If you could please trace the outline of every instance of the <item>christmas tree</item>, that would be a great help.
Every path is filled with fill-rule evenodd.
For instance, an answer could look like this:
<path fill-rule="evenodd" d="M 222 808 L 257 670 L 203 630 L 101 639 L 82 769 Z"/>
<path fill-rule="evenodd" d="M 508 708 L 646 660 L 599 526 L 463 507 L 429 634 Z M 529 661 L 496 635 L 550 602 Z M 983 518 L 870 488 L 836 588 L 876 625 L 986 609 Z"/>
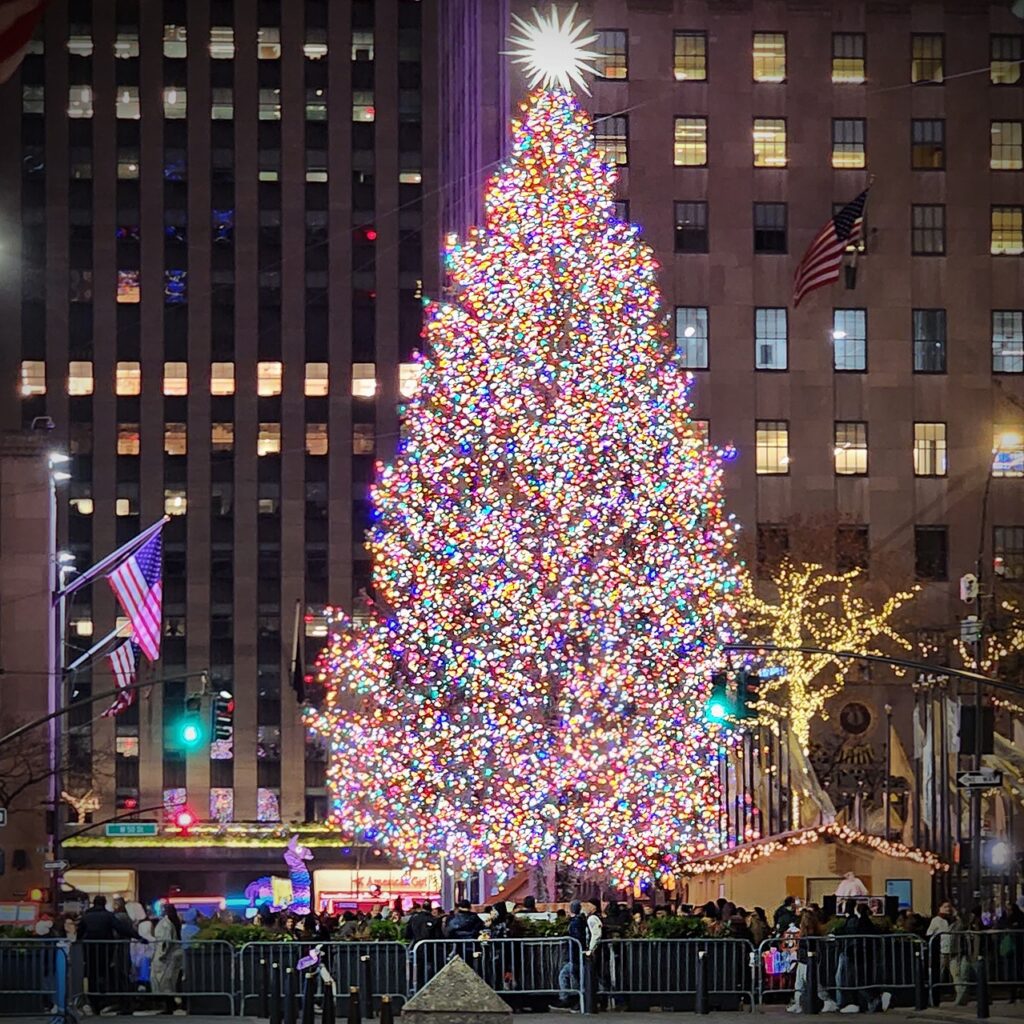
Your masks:
<path fill-rule="evenodd" d="M 704 717 L 708 681 L 721 643 L 731 639 L 740 573 L 733 551 L 736 527 L 723 511 L 720 488 L 722 458 L 688 419 L 689 376 L 677 363 L 659 308 L 655 258 L 636 230 L 613 215 L 613 174 L 596 153 L 591 122 L 568 90 L 553 87 L 534 90 L 512 127 L 512 156 L 487 186 L 485 226 L 446 250 L 451 299 L 428 307 L 420 389 L 405 413 L 398 452 L 373 489 L 375 521 L 369 540 L 374 566 L 372 619 L 358 626 L 343 619 L 322 664 L 327 699 L 308 724 L 328 740 L 331 817 L 339 827 L 412 859 L 443 853 L 459 867 L 517 868 L 550 857 L 581 871 L 601 871 L 620 881 L 659 874 L 718 845 L 718 758 L 728 736 Z"/>

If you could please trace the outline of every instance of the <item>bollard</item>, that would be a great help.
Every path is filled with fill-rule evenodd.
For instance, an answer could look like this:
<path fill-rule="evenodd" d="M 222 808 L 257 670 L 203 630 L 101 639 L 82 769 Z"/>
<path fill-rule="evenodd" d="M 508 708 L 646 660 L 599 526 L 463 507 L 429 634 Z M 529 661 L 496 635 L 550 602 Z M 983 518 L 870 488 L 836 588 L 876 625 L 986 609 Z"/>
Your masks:
<path fill-rule="evenodd" d="M 335 994 L 333 981 L 325 979 L 323 987 L 323 1002 L 321 1024 L 334 1024 L 335 1020 Z"/>
<path fill-rule="evenodd" d="M 360 1024 L 362 1018 L 360 1004 L 360 992 L 358 986 L 350 986 L 349 990 L 348 1011 L 348 1024 Z"/>
<path fill-rule="evenodd" d="M 271 963 L 271 977 L 269 997 L 270 1001 L 269 1012 L 269 1018 L 270 1024 L 282 1024 L 281 986 L 280 967 L 279 963 Z"/>
<path fill-rule="evenodd" d="M 381 1008 L 379 1024 L 394 1024 L 394 1021 L 390 996 L 386 995 L 381 997 Z"/>
<path fill-rule="evenodd" d="M 920 1011 L 926 1010 L 928 1006 L 925 976 L 925 959 L 927 947 L 917 949 L 914 960 L 915 1010 Z"/>
<path fill-rule="evenodd" d="M 975 966 L 976 980 L 977 1019 L 988 1019 L 990 1015 L 988 982 L 986 961 L 979 955 L 976 960 Z"/>
<path fill-rule="evenodd" d="M 285 974 L 284 1019 L 284 1024 L 297 1024 L 297 996 L 295 971 L 291 968 L 287 968 Z"/>
<path fill-rule="evenodd" d="M 807 957 L 805 983 L 801 1000 L 802 1011 L 806 1014 L 820 1014 L 821 1006 L 818 996 L 818 967 L 816 953 L 812 950 L 808 950 Z"/>
<path fill-rule="evenodd" d="M 316 973 L 310 972 L 305 975 L 304 983 L 301 1020 L 303 1024 L 315 1024 Z"/>
<path fill-rule="evenodd" d="M 705 950 L 700 950 L 697 955 L 695 994 L 695 1012 L 699 1014 L 709 1014 L 707 986 L 708 981 L 707 972 L 707 954 Z"/>
<path fill-rule="evenodd" d="M 594 1014 L 596 1010 L 596 996 L 597 980 L 591 952 L 587 951 L 583 955 L 582 959 L 583 979 L 583 1014 Z"/>
<path fill-rule="evenodd" d="M 366 1017 L 372 1019 L 374 1015 L 374 1001 L 373 997 L 374 989 L 373 964 L 370 956 L 364 953 L 360 959 L 360 981 L 361 989 L 364 995 L 364 1009 Z"/>
<path fill-rule="evenodd" d="M 260 989 L 258 997 L 258 1001 L 257 1014 L 261 1019 L 269 1017 L 268 1002 L 268 989 L 269 985 L 268 974 L 268 964 L 265 957 L 261 957 L 259 961 L 259 967 Z"/>

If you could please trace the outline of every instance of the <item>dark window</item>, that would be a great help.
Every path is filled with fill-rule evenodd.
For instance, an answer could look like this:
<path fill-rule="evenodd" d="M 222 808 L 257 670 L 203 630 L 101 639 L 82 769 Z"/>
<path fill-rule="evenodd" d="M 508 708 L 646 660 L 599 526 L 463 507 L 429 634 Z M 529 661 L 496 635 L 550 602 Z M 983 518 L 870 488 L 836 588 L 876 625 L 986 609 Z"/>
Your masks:
<path fill-rule="evenodd" d="M 680 253 L 706 253 L 708 249 L 707 203 L 703 201 L 677 201 L 675 205 L 675 252 Z"/>
<path fill-rule="evenodd" d="M 926 120 L 912 120 L 911 125 L 912 169 L 919 170 L 943 170 L 945 166 L 945 121 L 940 119 L 928 119 Z"/>
<path fill-rule="evenodd" d="M 993 532 L 993 565 L 995 574 L 1010 580 L 1024 580 L 1024 526 L 995 526 Z"/>
<path fill-rule="evenodd" d="M 869 528 L 865 525 L 842 525 L 837 528 L 836 541 L 836 564 L 838 572 L 849 572 L 855 570 L 867 571 L 869 563 Z"/>
<path fill-rule="evenodd" d="M 787 250 L 787 205 L 783 203 L 754 203 L 753 219 L 754 223 L 754 252 L 762 254 L 785 254 Z"/>
<path fill-rule="evenodd" d="M 760 573 L 769 572 L 780 564 L 789 552 L 789 538 L 788 529 L 785 525 L 763 524 L 757 524 L 757 566 Z"/>
<path fill-rule="evenodd" d="M 945 205 L 921 205 L 913 204 L 912 209 L 912 253 L 916 255 L 945 255 L 946 248 L 945 229 Z"/>
<path fill-rule="evenodd" d="M 947 579 L 948 575 L 947 565 L 948 547 L 947 526 L 916 526 L 915 531 L 915 575 L 918 580 L 927 581 L 942 581 Z"/>
<path fill-rule="evenodd" d="M 942 309 L 919 309 L 913 311 L 914 373 L 946 373 L 946 311 Z"/>

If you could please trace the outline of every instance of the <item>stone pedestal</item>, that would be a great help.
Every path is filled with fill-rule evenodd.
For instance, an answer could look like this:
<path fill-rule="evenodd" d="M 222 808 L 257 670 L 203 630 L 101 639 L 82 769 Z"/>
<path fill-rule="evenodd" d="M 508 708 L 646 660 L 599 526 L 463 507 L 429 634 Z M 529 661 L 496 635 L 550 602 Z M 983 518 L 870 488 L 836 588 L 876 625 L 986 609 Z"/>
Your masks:
<path fill-rule="evenodd" d="M 418 992 L 404 1005 L 401 1015 L 402 1024 L 512 1024 L 514 1011 L 460 958 L 455 956 Z"/>

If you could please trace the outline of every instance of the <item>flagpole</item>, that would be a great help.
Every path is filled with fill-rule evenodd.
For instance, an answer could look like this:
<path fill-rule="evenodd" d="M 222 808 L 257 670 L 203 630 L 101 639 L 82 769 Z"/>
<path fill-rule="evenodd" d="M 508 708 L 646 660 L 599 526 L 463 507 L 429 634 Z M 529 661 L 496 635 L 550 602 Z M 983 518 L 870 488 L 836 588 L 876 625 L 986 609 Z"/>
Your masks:
<path fill-rule="evenodd" d="M 296 674 L 299 662 L 300 625 L 300 621 L 302 614 L 302 602 L 301 598 L 297 598 L 295 604 L 295 612 L 293 630 L 293 641 L 290 681 L 294 689 L 295 685 Z M 298 691 L 296 688 L 296 695 L 297 699 L 301 699 Z"/>
<path fill-rule="evenodd" d="M 69 665 L 66 667 L 66 671 L 71 672 L 90 659 L 101 649 L 112 640 L 118 637 L 121 632 L 126 626 L 130 626 L 130 622 L 125 622 L 117 626 Z"/>

